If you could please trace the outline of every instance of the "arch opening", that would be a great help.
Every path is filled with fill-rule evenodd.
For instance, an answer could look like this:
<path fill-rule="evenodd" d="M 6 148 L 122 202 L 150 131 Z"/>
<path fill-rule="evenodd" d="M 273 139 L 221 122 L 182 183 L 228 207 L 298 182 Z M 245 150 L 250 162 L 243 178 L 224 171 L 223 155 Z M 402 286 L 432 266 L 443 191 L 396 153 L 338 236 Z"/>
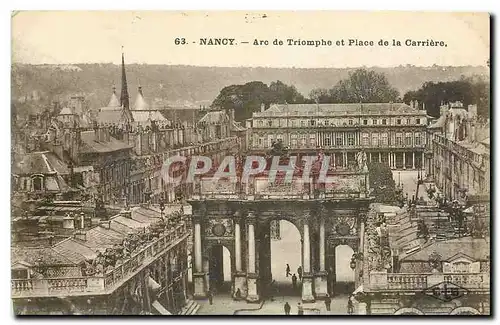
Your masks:
<path fill-rule="evenodd" d="M 261 278 L 265 283 L 269 284 L 265 290 L 264 294 L 275 296 L 278 295 L 288 295 L 301 296 L 301 289 L 302 269 L 302 248 L 301 233 L 295 224 L 285 219 L 277 219 L 270 222 L 261 235 L 261 244 L 264 244 L 261 250 L 260 261 L 260 272 Z M 287 273 L 287 264 L 289 267 L 289 273 Z"/>
<path fill-rule="evenodd" d="M 211 246 L 208 256 L 208 267 L 209 289 L 218 292 L 229 293 L 231 292 L 232 272 L 231 254 L 228 248 L 221 244 L 216 244 Z"/>
<path fill-rule="evenodd" d="M 350 293 L 354 291 L 355 281 L 355 271 L 352 269 L 350 264 L 354 251 L 350 246 L 346 245 L 339 245 L 335 247 L 335 285 L 334 292 L 339 293 Z"/>

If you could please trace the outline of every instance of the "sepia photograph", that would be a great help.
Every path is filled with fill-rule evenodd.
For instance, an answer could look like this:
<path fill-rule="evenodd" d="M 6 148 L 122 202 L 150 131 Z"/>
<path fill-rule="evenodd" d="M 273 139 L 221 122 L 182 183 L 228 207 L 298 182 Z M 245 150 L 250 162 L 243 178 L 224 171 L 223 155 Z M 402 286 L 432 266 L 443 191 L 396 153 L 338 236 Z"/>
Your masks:
<path fill-rule="evenodd" d="M 300 316 L 490 316 L 490 253 L 490 15 L 486 13 L 446 12 L 228 11 L 12 11 L 11 67 L 10 276 L 13 315 L 62 315 L 253 316 L 263 315 Z"/>

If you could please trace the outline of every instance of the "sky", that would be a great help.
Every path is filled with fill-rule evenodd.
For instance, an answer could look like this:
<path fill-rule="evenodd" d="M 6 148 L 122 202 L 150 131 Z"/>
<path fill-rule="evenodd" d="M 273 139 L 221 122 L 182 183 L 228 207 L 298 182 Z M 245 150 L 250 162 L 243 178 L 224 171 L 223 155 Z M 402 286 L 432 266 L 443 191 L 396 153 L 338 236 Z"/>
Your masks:
<path fill-rule="evenodd" d="M 94 63 L 120 63 L 122 46 L 128 63 L 210 66 L 248 66 L 314 68 L 331 67 L 376 66 L 386 67 L 410 64 L 420 66 L 444 65 L 449 66 L 478 65 L 485 66 L 490 54 L 489 14 L 481 13 L 369 12 L 243 12 L 231 12 L 93 11 L 25 11 L 16 13 L 12 19 L 12 59 L 14 63 L 49 64 Z M 306 40 L 331 40 L 334 45 L 322 47 L 288 46 L 286 40 L 291 38 Z M 403 46 L 406 39 L 417 40 L 436 40 L 445 42 L 446 47 L 419 47 Z M 233 38 L 236 46 L 200 46 L 200 38 Z M 346 42 L 350 39 L 374 42 L 375 46 L 336 46 L 336 40 Z M 381 38 L 392 44 L 393 39 L 401 40 L 402 46 L 376 46 Z M 269 45 L 252 45 L 255 39 L 269 41 Z M 285 41 L 283 46 L 273 45 L 274 38 Z M 175 44 L 175 38 L 184 38 L 187 44 Z"/>

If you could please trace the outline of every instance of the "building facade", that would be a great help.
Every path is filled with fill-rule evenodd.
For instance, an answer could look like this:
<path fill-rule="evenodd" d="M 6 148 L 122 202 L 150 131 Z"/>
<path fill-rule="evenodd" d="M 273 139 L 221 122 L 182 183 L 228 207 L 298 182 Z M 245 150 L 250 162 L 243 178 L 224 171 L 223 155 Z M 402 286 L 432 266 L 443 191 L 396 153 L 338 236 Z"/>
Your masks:
<path fill-rule="evenodd" d="M 426 167 L 427 174 L 433 176 L 433 180 L 437 186 L 448 200 L 458 200 L 466 202 L 468 196 L 481 195 L 488 195 L 490 191 L 490 153 L 489 122 L 481 123 L 478 119 L 476 105 L 469 105 L 467 111 L 460 102 L 456 102 L 441 106 L 441 117 L 428 128 L 428 143 Z"/>
<path fill-rule="evenodd" d="M 254 113 L 251 119 L 247 120 L 248 138 L 248 146 L 251 151 L 264 151 L 270 148 L 273 142 L 280 140 L 293 151 L 302 152 L 312 152 L 320 148 L 326 153 L 332 155 L 332 166 L 346 167 L 355 163 L 356 152 L 365 151 L 368 156 L 368 161 L 381 162 L 388 164 L 392 169 L 414 169 L 423 167 L 427 117 L 425 111 L 402 103 L 360 103 L 358 104 L 281 104 L 271 105 L 267 110 L 262 106 L 261 112 Z"/>

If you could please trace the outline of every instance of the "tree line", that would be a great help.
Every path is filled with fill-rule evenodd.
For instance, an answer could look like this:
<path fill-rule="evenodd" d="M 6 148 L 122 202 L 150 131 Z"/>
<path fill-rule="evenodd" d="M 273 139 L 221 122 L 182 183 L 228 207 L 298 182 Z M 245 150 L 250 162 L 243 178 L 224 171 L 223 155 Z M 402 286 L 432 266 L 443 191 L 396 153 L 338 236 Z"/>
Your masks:
<path fill-rule="evenodd" d="M 232 85 L 223 88 L 211 105 L 214 108 L 235 109 L 235 120 L 241 121 L 251 117 L 253 112 L 259 112 L 262 104 L 266 109 L 272 104 L 300 104 L 323 103 L 374 103 L 403 102 L 408 104 L 416 99 L 419 103 L 419 109 L 425 108 L 428 115 L 438 117 L 440 104 L 461 100 L 466 108 L 469 104 L 477 104 L 479 117 L 489 118 L 489 95 L 490 87 L 489 80 L 481 77 L 462 77 L 459 81 L 443 82 L 425 82 L 419 90 L 406 92 L 401 98 L 399 91 L 390 84 L 385 74 L 365 69 L 358 69 L 348 74 L 347 78 L 341 80 L 330 89 L 318 88 L 311 91 L 308 97 L 303 95 L 292 85 L 288 85 L 278 80 L 268 85 L 260 81 L 254 81 L 241 85 Z"/>

